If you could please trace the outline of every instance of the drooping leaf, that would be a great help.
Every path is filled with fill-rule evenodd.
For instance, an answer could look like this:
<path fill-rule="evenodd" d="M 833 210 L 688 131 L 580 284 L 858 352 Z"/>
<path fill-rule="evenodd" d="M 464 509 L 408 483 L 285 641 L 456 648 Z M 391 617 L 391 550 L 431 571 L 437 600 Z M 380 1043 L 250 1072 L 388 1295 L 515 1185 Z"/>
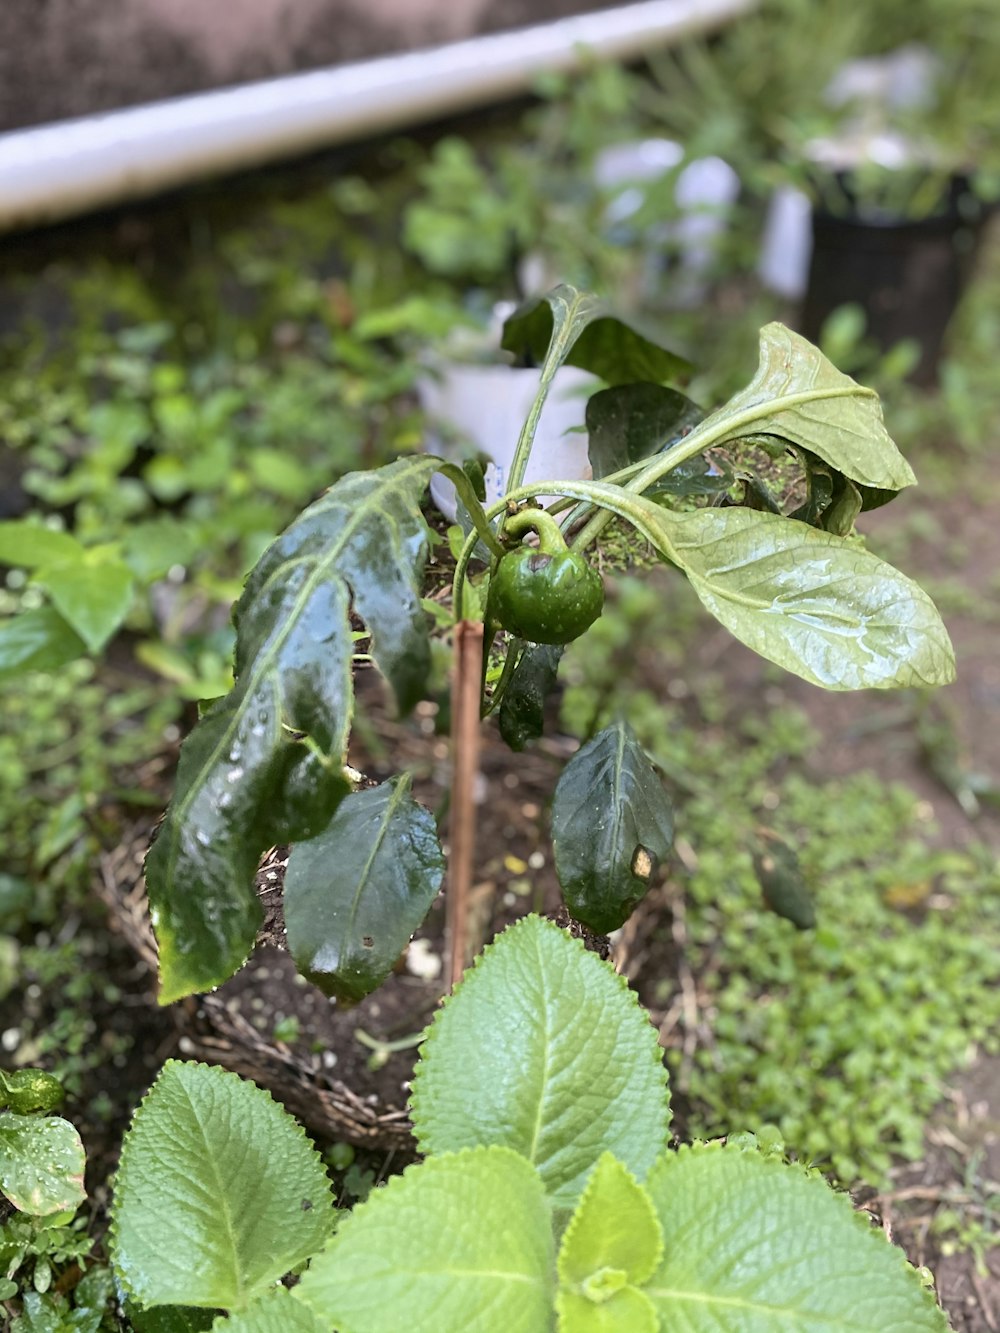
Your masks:
<path fill-rule="evenodd" d="M 332 1226 L 332 1197 L 321 1158 L 298 1124 L 262 1090 L 232 1073 L 201 1064 L 168 1061 L 137 1112 L 124 1140 L 113 1203 L 113 1259 L 116 1272 L 126 1291 L 143 1306 L 178 1305 L 214 1309 L 242 1309 L 324 1244 Z"/>
<path fill-rule="evenodd" d="M 601 935 L 621 926 L 648 889 L 657 868 L 669 852 L 673 839 L 672 808 L 655 770 L 626 722 L 620 721 L 602 730 L 570 759 L 559 778 L 552 806 L 552 827 L 555 867 L 570 914 Z"/>
<path fill-rule="evenodd" d="M 684 1329 L 686 1333 L 829 1333 L 837 1329 L 883 1333 L 946 1333 L 946 1319 L 898 1250 L 865 1220 L 854 1214 L 848 1196 L 835 1194 L 819 1176 L 745 1150 L 701 1146 L 665 1154 L 650 1173 L 645 1186 L 654 1203 L 663 1230 L 664 1258 L 643 1290 L 655 1306 L 663 1329 Z"/>
<path fill-rule="evenodd" d="M 595 393 L 587 402 L 585 422 L 589 438 L 588 452 L 594 478 L 602 478 L 656 453 L 697 424 L 705 415 L 698 405 L 676 390 L 651 383 L 626 383 Z"/>
<path fill-rule="evenodd" d="M 930 598 L 917 584 L 863 548 L 839 537 L 780 516 L 738 508 L 701 510 L 686 514 L 663 511 L 659 526 L 666 543 L 660 548 L 684 570 L 703 604 L 731 633 L 757 653 L 813 683 L 834 690 L 942 685 L 954 678 L 954 657 L 949 637 Z"/>
<path fill-rule="evenodd" d="M 86 1197 L 83 1185 L 85 1151 L 77 1129 L 66 1120 L 51 1116 L 22 1115 L 0 1111 L 0 1191 L 20 1210 L 33 1216 L 44 1216 L 76 1209 Z"/>
<path fill-rule="evenodd" d="M 160 955 L 162 1004 L 219 984 L 241 965 L 252 947 L 261 916 L 252 881 L 260 854 L 274 841 L 316 836 L 348 789 L 341 772 L 353 705 L 349 611 L 353 608 L 372 633 L 372 655 L 392 686 L 401 709 L 409 709 L 422 691 L 429 663 L 428 635 L 418 587 L 427 553 L 427 534 L 418 502 L 437 461 L 419 457 L 342 478 L 269 547 L 253 571 L 236 609 L 236 685 L 204 716 L 183 747 L 174 800 L 147 860 L 146 875 Z"/>
<path fill-rule="evenodd" d="M 750 384 L 699 425 L 698 432 L 711 436 L 713 444 L 734 441 L 755 433 L 777 436 L 810 451 L 855 482 L 894 493 L 915 482 L 914 473 L 886 431 L 878 395 L 836 369 L 817 347 L 776 321 L 760 329 L 759 368 Z"/>
<path fill-rule="evenodd" d="M 130 567 L 116 558 L 107 557 L 72 561 L 46 566 L 36 571 L 35 580 L 47 590 L 57 610 L 84 641 L 91 653 L 100 652 L 112 635 L 122 624 L 131 606 L 133 591 L 133 576 Z"/>
<path fill-rule="evenodd" d="M 508 684 L 499 708 L 499 729 L 506 744 L 514 751 L 522 751 L 528 742 L 543 736 L 545 702 L 557 687 L 558 665 L 565 649 L 561 645 L 529 644 L 524 649 Z"/>
<path fill-rule="evenodd" d="M 816 909 L 796 853 L 779 835 L 768 829 L 758 828 L 755 834 L 752 856 L 755 873 L 767 906 L 778 915 L 788 920 L 800 929 L 810 929 L 816 925 Z"/>
<path fill-rule="evenodd" d="M 292 1292 L 280 1286 L 257 1300 L 245 1311 L 226 1318 L 220 1317 L 211 1325 L 212 1333 L 329 1333 L 330 1326 L 329 1322 L 318 1318 L 302 1300 L 296 1299 Z"/>
<path fill-rule="evenodd" d="M 81 561 L 86 550 L 79 541 L 69 533 L 46 527 L 38 523 L 26 520 L 0 520 L 0 565 L 31 569 L 55 563 Z"/>
<path fill-rule="evenodd" d="M 373 1193 L 344 1220 L 326 1250 L 313 1260 L 295 1292 L 326 1324 L 358 1333 L 384 1333 L 397 1329 L 421 1333 L 540 1333 L 550 1327 L 555 1280 L 551 1216 L 539 1175 L 524 1158 L 502 1147 L 483 1148 L 432 1158 L 410 1168 Z"/>
<path fill-rule="evenodd" d="M 410 796 L 411 778 L 405 774 L 379 786 L 345 797 L 327 828 L 313 839 L 296 844 L 289 857 L 284 884 L 284 909 L 289 948 L 300 970 L 327 994 L 350 1004 L 361 1000 L 385 979 L 429 909 L 440 888 L 444 872 L 444 861 L 433 816 Z"/>
<path fill-rule="evenodd" d="M 670 1120 L 666 1076 L 654 1030 L 624 981 L 562 929 L 531 915 L 508 928 L 482 955 L 435 1017 L 424 1042 L 410 1100 L 413 1122 L 422 1150 L 431 1154 L 496 1143 L 513 1149 L 537 1166 L 556 1207 L 573 1208 L 595 1163 L 605 1151 L 612 1152 L 641 1180 L 663 1145 Z"/>
<path fill-rule="evenodd" d="M 30 671 L 48 671 L 55 670 L 82 655 L 87 649 L 83 640 L 54 607 L 43 606 L 21 612 L 0 622 L 0 678 Z"/>
<path fill-rule="evenodd" d="M 545 365 L 553 370 L 563 363 L 591 372 L 612 385 L 640 381 L 659 383 L 686 375 L 692 368 L 688 362 L 646 338 L 613 315 L 596 296 L 562 284 L 542 297 L 527 301 L 510 316 L 504 325 L 502 347 L 529 364 Z"/>

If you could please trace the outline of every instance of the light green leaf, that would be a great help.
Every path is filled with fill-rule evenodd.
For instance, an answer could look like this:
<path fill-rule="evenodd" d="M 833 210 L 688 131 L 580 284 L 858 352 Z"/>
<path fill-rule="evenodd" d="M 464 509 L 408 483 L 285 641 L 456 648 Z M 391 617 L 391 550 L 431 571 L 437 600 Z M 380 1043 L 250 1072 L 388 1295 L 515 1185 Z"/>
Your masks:
<path fill-rule="evenodd" d="M 641 335 L 618 318 L 593 294 L 579 291 L 568 285 L 561 285 L 541 297 L 527 301 L 508 318 L 504 326 L 502 347 L 552 372 L 564 363 L 591 372 L 612 385 L 637 381 L 659 383 L 688 373 L 692 368 L 688 362 Z"/>
<path fill-rule="evenodd" d="M 85 1151 L 78 1132 L 69 1122 L 58 1117 L 15 1114 L 11 1112 L 0 1112 L 0 1191 L 21 1211 L 38 1217 L 76 1209 L 86 1197 L 83 1185 Z"/>
<path fill-rule="evenodd" d="M 410 796 L 411 777 L 404 775 L 380 786 L 346 796 L 327 828 L 315 838 L 296 844 L 290 855 L 284 883 L 283 900 L 289 948 L 300 970 L 326 993 L 349 1003 L 359 1001 L 384 981 L 437 896 L 444 874 L 444 861 L 433 816 Z"/>
<path fill-rule="evenodd" d="M 745 1150 L 701 1146 L 663 1155 L 645 1182 L 663 1227 L 664 1259 L 644 1290 L 658 1313 L 662 1328 L 693 1333 L 944 1333 L 948 1323 L 899 1250 L 890 1245 L 866 1218 L 854 1214 L 848 1196 L 835 1194 L 819 1176 Z"/>
<path fill-rule="evenodd" d="M 479 1148 L 422 1162 L 396 1177 L 345 1218 L 326 1250 L 314 1259 L 295 1292 L 322 1319 L 352 1333 L 496 1333 L 542 1333 L 551 1327 L 554 1280 L 554 1261 L 551 1216 L 540 1178 L 527 1161 L 508 1149 Z"/>
<path fill-rule="evenodd" d="M 703 604 L 733 635 L 763 657 L 822 687 L 835 690 L 937 686 L 954 679 L 954 655 L 948 634 L 930 598 L 917 584 L 860 546 L 787 518 L 735 507 L 680 514 L 663 511 L 659 526 L 666 541 L 660 548 L 682 567 Z"/>
<path fill-rule="evenodd" d="M 134 1118 L 123 1145 L 113 1204 L 113 1256 L 116 1272 L 127 1292 L 141 1305 L 178 1305 L 216 1309 L 242 1309 L 320 1247 L 329 1234 L 333 1219 L 330 1186 L 320 1158 L 299 1125 L 263 1091 L 232 1073 L 201 1064 L 168 1061 Z"/>
<path fill-rule="evenodd" d="M 663 1147 L 670 1122 L 666 1078 L 656 1034 L 624 980 L 569 935 L 541 917 L 528 916 L 506 930 L 482 955 L 432 1021 L 414 1080 L 411 1107 L 415 1131 L 423 1151 L 437 1154 L 477 1145 L 499 1144 L 512 1148 L 537 1166 L 550 1196 L 558 1208 L 573 1208 L 595 1163 L 605 1150 L 613 1153 L 641 1179 Z"/>
<path fill-rule="evenodd" d="M 624 1286 L 604 1303 L 596 1304 L 577 1292 L 562 1290 L 557 1294 L 556 1305 L 558 1316 L 557 1333 L 658 1333 L 661 1327 L 654 1306 L 644 1292 L 632 1286 Z"/>
<path fill-rule="evenodd" d="M 556 871 L 571 915 L 599 933 L 607 933 L 620 927 L 647 891 L 657 868 L 670 851 L 673 839 L 672 808 L 655 770 L 626 722 L 620 721 L 602 730 L 570 759 L 559 778 L 552 808 L 552 833 Z"/>
<path fill-rule="evenodd" d="M 0 622 L 0 678 L 30 671 L 52 671 L 81 656 L 87 647 L 83 640 L 54 607 L 43 606 L 22 612 Z"/>
<path fill-rule="evenodd" d="M 836 369 L 815 345 L 775 321 L 760 329 L 759 367 L 751 383 L 698 426 L 690 438 L 710 436 L 712 444 L 733 441 L 751 434 L 767 434 L 782 437 L 822 458 L 843 474 L 865 486 L 895 492 L 916 482 L 915 475 L 885 429 L 878 395 Z"/>
<path fill-rule="evenodd" d="M 67 532 L 49 528 L 27 520 L 0 520 L 0 564 L 30 569 L 54 563 L 81 561 L 86 550 L 77 539 Z"/>
<path fill-rule="evenodd" d="M 662 1258 L 663 1246 L 661 1229 L 650 1197 L 626 1168 L 608 1152 L 598 1160 L 564 1235 L 558 1257 L 558 1277 L 563 1286 L 581 1289 L 583 1296 L 594 1303 L 602 1303 L 603 1290 L 613 1290 L 614 1283 L 602 1282 L 602 1274 L 621 1273 L 624 1284 L 641 1285 L 650 1278 Z"/>
<path fill-rule="evenodd" d="M 147 883 L 160 952 L 162 1004 L 219 984 L 241 965 L 252 947 L 262 914 L 252 884 L 260 854 L 271 844 L 313 837 L 325 826 L 348 788 L 341 771 L 353 707 L 351 609 L 371 629 L 373 658 L 390 681 L 401 709 L 408 710 L 422 693 L 429 664 L 427 624 L 418 589 L 429 545 L 418 500 L 438 462 L 422 456 L 342 478 L 269 547 L 252 572 L 236 610 L 236 686 L 205 715 L 182 749 L 175 798 L 146 862 Z"/>
<path fill-rule="evenodd" d="M 47 566 L 37 571 L 35 578 L 48 592 L 56 608 L 83 640 L 92 653 L 100 652 L 114 632 L 120 627 L 132 604 L 133 578 L 131 569 L 123 562 L 113 557 L 95 558 Z"/>
<path fill-rule="evenodd" d="M 212 1325 L 212 1333 L 329 1333 L 330 1325 L 329 1320 L 321 1320 L 300 1300 L 284 1287 L 279 1287 L 257 1300 L 245 1311 L 227 1318 L 219 1317 Z"/>

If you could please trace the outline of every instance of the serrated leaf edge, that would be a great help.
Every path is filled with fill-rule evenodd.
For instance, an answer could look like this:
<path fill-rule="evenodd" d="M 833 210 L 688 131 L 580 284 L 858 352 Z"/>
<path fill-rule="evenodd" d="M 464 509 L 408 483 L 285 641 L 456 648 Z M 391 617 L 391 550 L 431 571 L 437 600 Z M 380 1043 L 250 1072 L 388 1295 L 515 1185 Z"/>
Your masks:
<path fill-rule="evenodd" d="M 607 1159 L 615 1164 L 647 1202 L 657 1238 L 657 1248 L 656 1257 L 650 1270 L 642 1277 L 629 1275 L 629 1285 L 640 1289 L 656 1270 L 663 1258 L 664 1244 L 661 1225 L 651 1198 L 633 1172 L 609 1151 L 604 1151 L 595 1163 L 588 1177 L 587 1182 L 562 1237 L 557 1254 L 557 1273 L 560 1285 L 571 1286 L 570 1280 L 564 1277 L 562 1269 L 563 1259 L 568 1247 L 572 1244 L 574 1235 L 583 1224 L 582 1215 L 589 1198 L 597 1189 L 597 1175 L 602 1163 Z"/>

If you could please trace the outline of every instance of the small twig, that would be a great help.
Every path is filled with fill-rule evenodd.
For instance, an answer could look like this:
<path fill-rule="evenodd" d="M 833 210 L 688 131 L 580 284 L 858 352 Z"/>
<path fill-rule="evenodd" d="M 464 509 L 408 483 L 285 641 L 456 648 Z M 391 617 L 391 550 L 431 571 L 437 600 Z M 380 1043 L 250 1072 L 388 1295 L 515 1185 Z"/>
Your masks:
<path fill-rule="evenodd" d="M 455 626 L 452 692 L 452 742 L 453 758 L 449 828 L 450 849 L 446 911 L 448 954 L 446 980 L 452 988 L 461 977 L 467 961 L 468 909 L 473 879 L 475 840 L 475 790 L 478 773 L 478 751 L 480 735 L 480 687 L 484 647 L 484 627 L 481 622 L 462 620 Z"/>

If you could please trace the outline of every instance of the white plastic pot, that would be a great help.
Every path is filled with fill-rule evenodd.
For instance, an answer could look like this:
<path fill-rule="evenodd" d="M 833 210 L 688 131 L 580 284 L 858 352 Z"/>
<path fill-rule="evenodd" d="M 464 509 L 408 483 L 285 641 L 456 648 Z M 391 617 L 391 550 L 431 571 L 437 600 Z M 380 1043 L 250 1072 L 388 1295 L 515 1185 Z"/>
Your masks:
<path fill-rule="evenodd" d="M 446 363 L 417 382 L 418 397 L 432 427 L 427 450 L 457 462 L 479 453 L 492 460 L 485 470 L 486 504 L 492 504 L 504 495 L 517 440 L 538 389 L 539 372 L 500 365 Z M 556 374 L 540 419 L 524 483 L 586 478 L 591 475 L 586 434 L 574 429 L 583 427 L 587 396 L 599 383 L 594 376 L 572 367 L 562 367 Z M 453 522 L 457 511 L 453 485 L 438 474 L 431 482 L 431 495 L 444 516 Z"/>

